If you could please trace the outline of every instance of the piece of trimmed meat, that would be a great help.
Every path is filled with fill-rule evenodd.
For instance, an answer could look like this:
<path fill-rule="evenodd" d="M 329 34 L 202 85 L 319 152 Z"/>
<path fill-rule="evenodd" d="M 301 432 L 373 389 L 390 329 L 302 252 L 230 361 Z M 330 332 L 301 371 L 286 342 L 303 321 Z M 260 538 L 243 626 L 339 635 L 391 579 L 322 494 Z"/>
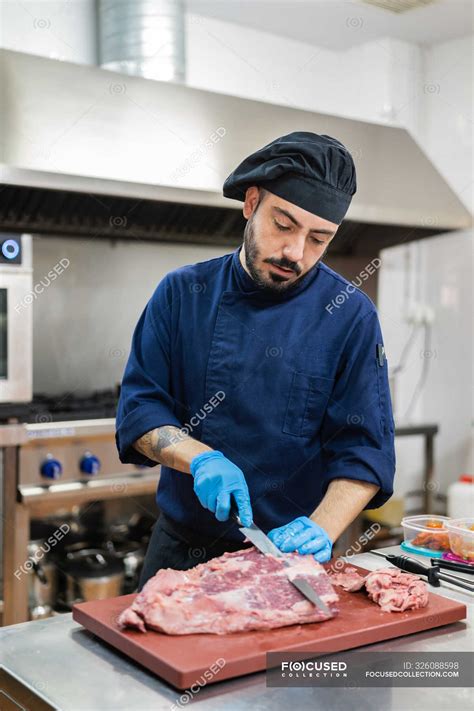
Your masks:
<path fill-rule="evenodd" d="M 351 592 L 357 591 L 363 588 L 365 584 L 365 577 L 360 575 L 354 567 L 346 567 L 343 571 L 329 574 L 332 584 L 341 587 L 345 590 Z"/>
<path fill-rule="evenodd" d="M 224 634 L 249 630 L 268 629 L 290 625 L 322 621 L 329 618 L 303 596 L 289 581 L 288 576 L 305 578 L 334 614 L 338 612 L 336 604 L 339 599 L 324 568 L 315 560 L 313 555 L 286 554 L 285 559 L 291 561 L 291 567 L 286 567 L 280 558 L 260 553 L 254 546 L 235 552 L 230 552 L 185 571 L 161 569 L 147 582 L 130 607 L 124 610 L 119 617 L 118 624 L 120 628 L 131 627 L 144 632 L 147 628 L 174 635 L 197 633 Z"/>
<path fill-rule="evenodd" d="M 379 604 L 382 610 L 389 612 L 401 612 L 406 610 L 426 607 L 428 603 L 428 593 L 426 584 L 416 575 L 404 572 L 396 568 L 381 569 L 368 573 L 365 577 L 360 575 L 355 568 L 347 567 L 341 572 L 329 574 L 332 583 L 350 592 L 354 592 L 365 587 L 370 599 Z"/>
<path fill-rule="evenodd" d="M 401 612 L 406 610 L 426 607 L 428 603 L 428 593 L 426 583 L 416 575 L 393 568 L 388 568 L 369 573 L 366 577 L 365 586 L 369 596 L 373 601 L 378 603 L 383 610 L 389 612 Z"/>

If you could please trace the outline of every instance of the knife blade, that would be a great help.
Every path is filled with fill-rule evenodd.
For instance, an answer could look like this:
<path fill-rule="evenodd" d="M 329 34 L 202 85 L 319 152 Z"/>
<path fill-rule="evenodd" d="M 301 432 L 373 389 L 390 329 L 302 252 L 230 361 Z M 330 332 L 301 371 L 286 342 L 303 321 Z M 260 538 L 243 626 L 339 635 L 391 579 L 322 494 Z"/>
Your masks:
<path fill-rule="evenodd" d="M 291 578 L 291 571 L 292 565 L 286 558 L 286 556 L 256 524 L 252 523 L 250 527 L 243 527 L 234 504 L 231 507 L 230 516 L 237 524 L 240 530 L 255 546 L 258 550 L 264 554 L 270 554 L 281 559 L 285 567 L 288 568 L 287 575 L 289 582 L 307 599 L 329 618 L 334 616 L 331 610 L 324 602 L 318 594 L 306 580 L 297 576 Z"/>
<path fill-rule="evenodd" d="M 330 609 L 307 581 L 302 578 L 296 577 L 292 579 L 289 578 L 293 585 L 308 599 L 317 607 L 322 611 L 329 617 L 333 617 L 334 615 Z"/>
<path fill-rule="evenodd" d="M 282 553 L 266 534 L 253 523 L 250 527 L 245 527 L 239 524 L 239 529 L 263 554 L 270 554 L 278 557 L 282 557 Z"/>

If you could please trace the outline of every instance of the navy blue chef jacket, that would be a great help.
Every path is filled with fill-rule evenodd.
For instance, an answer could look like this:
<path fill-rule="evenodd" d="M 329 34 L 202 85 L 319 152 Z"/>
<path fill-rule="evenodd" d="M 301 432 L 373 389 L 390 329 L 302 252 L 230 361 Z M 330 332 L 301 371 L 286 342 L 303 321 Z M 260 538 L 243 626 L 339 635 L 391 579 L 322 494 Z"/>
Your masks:
<path fill-rule="evenodd" d="M 367 296 L 325 265 L 321 263 L 291 291 L 273 295 L 258 287 L 239 262 L 239 249 L 229 255 L 177 269 L 163 278 L 139 319 L 133 335 L 131 350 L 124 374 L 117 414 L 116 440 L 121 462 L 154 467 L 157 463 L 138 453 L 131 445 L 141 435 L 163 425 L 185 426 L 188 434 L 220 451 L 242 469 L 248 484 L 255 522 L 267 531 L 303 515 L 309 516 L 321 501 L 331 480 L 345 478 L 375 483 L 381 488 L 366 508 L 378 508 L 392 495 L 395 464 L 392 417 L 386 360 L 380 357 L 381 332 L 375 307 Z M 158 508 L 177 522 L 213 538 L 244 540 L 234 523 L 218 521 L 210 511 L 202 507 L 193 490 L 193 476 L 162 465 L 157 495 Z"/>

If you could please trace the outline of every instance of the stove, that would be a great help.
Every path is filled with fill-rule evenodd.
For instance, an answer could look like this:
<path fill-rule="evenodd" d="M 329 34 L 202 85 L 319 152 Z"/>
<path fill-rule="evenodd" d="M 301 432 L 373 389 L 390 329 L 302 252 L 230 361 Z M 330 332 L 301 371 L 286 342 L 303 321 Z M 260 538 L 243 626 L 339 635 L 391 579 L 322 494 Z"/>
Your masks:
<path fill-rule="evenodd" d="M 18 423 L 24 435 L 5 460 L 3 476 L 5 496 L 0 511 L 6 522 L 0 529 L 0 547 L 4 554 L 0 566 L 3 571 L 3 584 L 4 624 L 27 621 L 29 615 L 28 576 L 17 574 L 27 557 L 31 519 L 40 520 L 79 508 L 83 512 L 100 502 L 123 499 L 133 503 L 139 513 L 153 504 L 161 466 L 151 467 L 120 463 L 115 441 L 115 415 L 119 392 L 111 389 L 89 393 L 70 392 L 55 396 L 35 395 L 30 403 L 0 403 L 0 423 Z M 119 510 L 120 502 L 116 500 L 112 510 Z"/>
<path fill-rule="evenodd" d="M 117 385 L 116 389 L 108 389 L 86 393 L 79 393 L 72 391 L 66 392 L 56 395 L 50 395 L 39 393 L 34 395 L 32 401 L 25 403 L 0 403 L 0 424 L 6 424 L 14 422 L 29 424 L 42 424 L 50 422 L 111 418 L 115 418 L 117 403 L 121 386 Z"/>
<path fill-rule="evenodd" d="M 155 470 L 146 467 L 120 463 L 115 442 L 115 417 L 119 391 L 118 385 L 115 390 L 110 389 L 86 393 L 68 392 L 57 395 L 36 394 L 30 403 L 0 404 L 0 424 L 18 422 L 25 427 L 26 443 L 19 448 L 17 481 L 20 500 L 24 503 L 65 496 L 71 500 L 81 501 L 90 500 L 91 496 L 129 495 L 134 491 L 143 490 L 152 491 L 156 483 L 159 467 Z"/>

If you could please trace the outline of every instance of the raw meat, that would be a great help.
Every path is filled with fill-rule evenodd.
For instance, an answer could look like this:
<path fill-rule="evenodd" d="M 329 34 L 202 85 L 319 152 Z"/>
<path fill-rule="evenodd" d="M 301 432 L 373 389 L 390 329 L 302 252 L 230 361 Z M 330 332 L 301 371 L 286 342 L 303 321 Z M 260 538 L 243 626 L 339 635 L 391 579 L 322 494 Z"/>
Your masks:
<path fill-rule="evenodd" d="M 359 574 L 355 568 L 347 567 L 341 572 L 329 574 L 331 581 L 334 585 L 339 586 L 348 591 L 353 592 L 365 588 L 370 599 L 379 604 L 382 610 L 389 612 L 401 612 L 406 610 L 426 607 L 428 603 L 428 593 L 426 585 L 419 577 L 413 574 L 403 572 L 396 568 L 389 568 L 377 570 L 369 573 L 364 577 Z"/>
<path fill-rule="evenodd" d="M 303 596 L 289 581 L 288 574 L 306 579 L 335 615 L 338 611 L 336 604 L 339 599 L 324 568 L 310 555 L 288 554 L 284 557 L 291 562 L 291 567 L 285 567 L 282 559 L 260 553 L 254 546 L 240 551 L 230 552 L 185 571 L 163 569 L 147 582 L 130 607 L 124 610 L 117 621 L 120 627 L 131 627 L 145 632 L 147 628 L 174 635 L 197 633 L 224 634 L 248 630 L 268 629 L 290 625 L 322 621 L 329 618 Z"/>
<path fill-rule="evenodd" d="M 353 592 L 362 589 L 365 583 L 365 577 L 360 575 L 354 567 L 347 567 L 341 572 L 333 573 L 329 573 L 332 584 L 341 587 L 346 591 Z"/>
<path fill-rule="evenodd" d="M 365 586 L 370 598 L 379 604 L 382 610 L 389 612 L 401 612 L 406 610 L 426 607 L 428 603 L 428 593 L 426 585 L 418 576 L 401 571 L 395 568 L 388 568 L 369 573 L 366 577 Z"/>

